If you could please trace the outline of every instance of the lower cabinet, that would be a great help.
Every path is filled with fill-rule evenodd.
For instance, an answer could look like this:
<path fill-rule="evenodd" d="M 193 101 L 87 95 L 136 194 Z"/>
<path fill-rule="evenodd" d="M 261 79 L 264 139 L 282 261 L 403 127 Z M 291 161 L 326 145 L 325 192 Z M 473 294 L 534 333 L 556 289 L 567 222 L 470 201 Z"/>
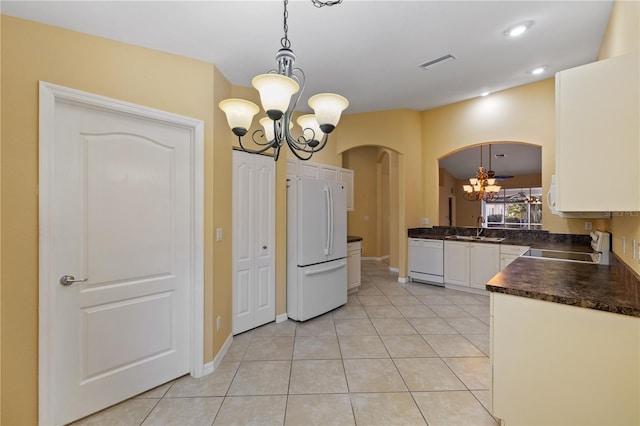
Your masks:
<path fill-rule="evenodd" d="M 491 358 L 493 415 L 503 420 L 504 425 L 640 425 L 640 318 L 498 293 L 491 293 L 490 323 L 491 327 Z"/>
<path fill-rule="evenodd" d="M 450 284 L 484 290 L 487 282 L 500 271 L 500 245 L 496 244 L 463 242 L 445 241 L 444 264 L 444 276 L 445 284 Z"/>
<path fill-rule="evenodd" d="M 518 257 L 526 252 L 530 248 L 526 246 L 506 245 L 501 245 L 500 250 L 500 270 L 504 269 Z"/>
<path fill-rule="evenodd" d="M 348 293 L 353 293 L 357 291 L 361 283 L 361 241 L 347 243 L 347 271 L 348 289 Z"/>

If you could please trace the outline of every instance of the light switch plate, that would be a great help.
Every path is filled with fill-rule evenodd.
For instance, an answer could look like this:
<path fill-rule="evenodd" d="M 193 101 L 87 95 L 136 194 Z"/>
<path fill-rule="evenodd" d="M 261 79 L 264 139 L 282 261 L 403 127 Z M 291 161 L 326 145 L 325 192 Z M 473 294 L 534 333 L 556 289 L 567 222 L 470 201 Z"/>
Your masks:
<path fill-rule="evenodd" d="M 217 228 L 216 231 L 216 241 L 222 241 L 222 228 Z"/>

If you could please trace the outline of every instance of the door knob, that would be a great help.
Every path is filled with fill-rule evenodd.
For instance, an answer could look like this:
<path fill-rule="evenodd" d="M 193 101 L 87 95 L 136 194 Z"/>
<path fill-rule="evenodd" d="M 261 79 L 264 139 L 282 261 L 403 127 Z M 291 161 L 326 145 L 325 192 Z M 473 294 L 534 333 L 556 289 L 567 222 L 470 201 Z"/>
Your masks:
<path fill-rule="evenodd" d="M 88 281 L 88 278 L 75 280 L 77 279 L 72 275 L 62 275 L 59 281 L 62 286 L 68 286 L 74 283 L 79 282 L 84 282 Z"/>
<path fill-rule="evenodd" d="M 263 250 L 266 250 L 267 248 L 266 244 L 265 246 L 264 244 L 262 247 Z"/>

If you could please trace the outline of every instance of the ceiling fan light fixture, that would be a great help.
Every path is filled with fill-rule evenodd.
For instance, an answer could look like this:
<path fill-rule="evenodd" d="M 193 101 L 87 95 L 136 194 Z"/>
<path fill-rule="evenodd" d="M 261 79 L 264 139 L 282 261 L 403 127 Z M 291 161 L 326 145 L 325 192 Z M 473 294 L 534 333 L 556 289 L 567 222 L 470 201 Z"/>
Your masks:
<path fill-rule="evenodd" d="M 517 37 L 523 34 L 533 25 L 533 21 L 525 21 L 514 25 L 508 28 L 504 31 L 504 34 L 510 37 Z"/>
<path fill-rule="evenodd" d="M 477 170 L 475 178 L 469 178 L 469 184 L 463 184 L 463 195 L 466 200 L 473 201 L 491 201 L 496 198 L 501 189 L 501 185 L 495 185 L 496 181 L 495 174 L 491 169 L 491 165 L 489 165 L 489 170 L 485 170 L 482 164 L 482 146 L 480 146 L 480 165 Z M 489 145 L 489 160 L 491 163 L 491 145 Z"/>

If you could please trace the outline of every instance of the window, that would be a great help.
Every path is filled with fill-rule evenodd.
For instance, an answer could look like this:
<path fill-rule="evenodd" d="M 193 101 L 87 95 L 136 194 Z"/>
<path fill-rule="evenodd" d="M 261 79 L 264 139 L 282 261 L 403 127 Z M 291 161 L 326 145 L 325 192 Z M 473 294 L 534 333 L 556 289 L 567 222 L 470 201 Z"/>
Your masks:
<path fill-rule="evenodd" d="M 501 189 L 497 197 L 492 201 L 486 202 L 482 201 L 482 213 L 486 220 L 485 227 L 494 228 L 537 229 L 542 229 L 542 188 L 538 187 L 534 188 L 523 188 Z"/>

